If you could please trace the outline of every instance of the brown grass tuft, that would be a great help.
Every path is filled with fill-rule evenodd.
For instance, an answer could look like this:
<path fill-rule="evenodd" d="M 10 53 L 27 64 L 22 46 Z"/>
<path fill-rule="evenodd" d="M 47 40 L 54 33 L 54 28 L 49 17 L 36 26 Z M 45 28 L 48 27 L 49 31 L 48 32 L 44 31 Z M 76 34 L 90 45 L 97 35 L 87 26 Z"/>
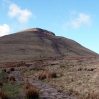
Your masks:
<path fill-rule="evenodd" d="M 39 94 L 35 87 L 32 86 L 30 87 L 26 90 L 25 94 L 28 99 L 35 99 L 39 98 Z"/>
<path fill-rule="evenodd" d="M 15 77 L 14 74 L 10 74 L 9 77 L 10 82 L 11 81 L 15 81 Z"/>
<path fill-rule="evenodd" d="M 52 78 L 57 78 L 57 74 L 54 72 L 50 73 L 45 71 L 41 72 L 38 74 L 38 79 L 42 80 Z"/>
<path fill-rule="evenodd" d="M 8 99 L 8 97 L 0 88 L 0 99 Z"/>
<path fill-rule="evenodd" d="M 47 74 L 49 74 L 45 71 L 41 72 L 38 74 L 38 79 L 43 80 L 47 78 Z"/>
<path fill-rule="evenodd" d="M 29 84 L 28 78 L 25 82 L 25 89 L 28 89 L 30 86 L 30 82 Z"/>

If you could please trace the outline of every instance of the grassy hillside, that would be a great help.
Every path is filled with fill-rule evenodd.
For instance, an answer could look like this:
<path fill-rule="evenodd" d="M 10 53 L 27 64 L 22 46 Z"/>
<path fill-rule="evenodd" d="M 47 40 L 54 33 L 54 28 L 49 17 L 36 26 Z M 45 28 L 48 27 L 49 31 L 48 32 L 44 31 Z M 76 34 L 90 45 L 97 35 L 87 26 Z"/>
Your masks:
<path fill-rule="evenodd" d="M 55 34 L 46 30 L 41 29 L 37 28 L 35 30 L 35 28 L 33 29 L 25 30 L 17 33 L 11 34 L 6 36 L 0 37 L 0 61 L 13 61 L 26 60 L 30 60 L 45 59 L 53 57 L 57 57 L 72 56 L 97 56 L 97 54 L 93 52 L 88 49 L 85 48 L 78 43 L 72 40 L 62 37 L 55 36 Z"/>

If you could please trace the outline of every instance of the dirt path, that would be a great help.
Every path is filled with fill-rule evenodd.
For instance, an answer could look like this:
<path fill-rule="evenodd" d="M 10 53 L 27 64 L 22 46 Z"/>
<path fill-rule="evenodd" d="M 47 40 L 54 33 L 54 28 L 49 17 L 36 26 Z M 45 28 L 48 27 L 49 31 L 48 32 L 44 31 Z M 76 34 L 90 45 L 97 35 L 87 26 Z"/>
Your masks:
<path fill-rule="evenodd" d="M 47 83 L 37 80 L 33 80 L 29 79 L 30 84 L 34 85 L 42 94 L 42 98 L 45 99 L 78 99 L 73 97 L 72 97 L 62 92 L 58 89 L 52 87 L 52 86 Z"/>
<path fill-rule="evenodd" d="M 42 99 L 78 99 L 73 97 L 72 97 L 62 92 L 58 89 L 52 87 L 52 86 L 45 82 L 43 82 L 39 80 L 33 80 L 29 78 L 30 79 L 28 79 L 30 84 L 35 86 L 40 92 L 42 95 Z M 11 72 L 15 75 L 16 82 L 20 83 L 24 82 L 22 80 L 22 77 L 20 73 L 22 72 L 19 71 L 15 71 Z"/>
<path fill-rule="evenodd" d="M 14 71 L 11 73 L 15 75 L 15 79 L 17 83 L 23 83 L 22 76 L 21 75 L 21 71 L 17 70 L 18 71 Z"/>

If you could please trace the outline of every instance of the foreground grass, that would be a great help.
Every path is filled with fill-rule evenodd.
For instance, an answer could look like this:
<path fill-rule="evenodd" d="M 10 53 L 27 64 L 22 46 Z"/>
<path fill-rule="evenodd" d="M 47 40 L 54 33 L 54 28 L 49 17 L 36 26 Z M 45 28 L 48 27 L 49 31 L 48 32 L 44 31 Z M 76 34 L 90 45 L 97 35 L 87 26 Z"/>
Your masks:
<path fill-rule="evenodd" d="M 15 81 L 12 82 L 8 79 L 10 74 L 3 71 L 0 71 L 0 80 L 2 80 L 3 84 L 3 86 L 0 86 L 0 90 L 1 89 L 3 93 L 5 93 L 9 99 L 30 99 L 30 97 L 33 97 L 31 99 L 43 99 L 41 97 L 41 93 L 39 98 L 39 91 L 36 92 L 37 89 L 30 87 L 30 89 L 26 89 L 25 86 L 25 82 L 21 83 L 19 83 Z M 32 73 L 28 74 L 31 75 L 31 74 Z"/>
<path fill-rule="evenodd" d="M 59 88 L 63 91 L 69 94 L 69 95 L 73 95 L 78 97 L 78 99 L 99 99 L 99 94 L 98 96 L 99 90 L 99 65 L 97 64 L 91 64 L 91 59 L 90 61 L 80 60 L 72 60 L 68 62 L 67 63 L 65 59 L 62 63 L 61 61 L 60 64 L 52 66 L 51 65 L 47 66 L 44 67 L 45 71 L 52 72 L 56 72 L 58 76 L 57 78 L 48 80 L 49 81 L 45 80 L 43 80 L 53 85 L 54 86 Z M 42 70 L 37 71 L 35 70 L 31 70 L 26 72 L 27 76 L 31 77 L 35 76 L 36 78 L 37 76 L 41 71 L 42 73 Z"/>
<path fill-rule="evenodd" d="M 22 84 L 15 82 L 11 83 L 8 78 L 9 74 L 5 72 L 1 71 L 0 72 L 0 79 L 2 79 L 3 85 L 4 86 L 0 86 L 0 87 L 4 93 L 6 93 L 8 97 L 12 99 L 16 99 L 18 97 L 24 97 L 24 91 L 23 84 Z M 20 98 L 23 99 L 25 98 Z"/>
<path fill-rule="evenodd" d="M 0 70 L 0 79 L 2 79 L 3 83 L 7 83 L 8 81 L 7 76 L 8 78 L 8 73 L 4 72 Z"/>
<path fill-rule="evenodd" d="M 2 89 L 8 96 L 8 97 L 12 98 L 16 98 L 17 97 L 22 96 L 22 90 L 23 92 L 22 88 L 23 90 L 23 84 L 18 84 L 16 83 L 12 84 L 9 83 L 5 84 L 2 88 Z"/>

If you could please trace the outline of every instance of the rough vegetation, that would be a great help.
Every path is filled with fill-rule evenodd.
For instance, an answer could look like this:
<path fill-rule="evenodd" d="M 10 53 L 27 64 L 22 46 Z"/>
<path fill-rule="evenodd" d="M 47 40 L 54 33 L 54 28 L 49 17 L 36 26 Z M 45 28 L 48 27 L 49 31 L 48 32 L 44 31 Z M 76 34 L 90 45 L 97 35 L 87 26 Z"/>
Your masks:
<path fill-rule="evenodd" d="M 64 92 L 69 93 L 67 94 L 72 95 L 78 97 L 78 99 L 93 99 L 93 97 L 97 99 L 99 99 L 96 97 L 98 97 L 97 93 L 99 93 L 98 86 L 98 74 L 99 70 L 98 69 L 98 65 L 99 59 L 95 57 L 77 57 L 77 58 L 72 57 L 70 58 L 69 58 L 61 60 L 51 60 L 45 61 L 42 65 L 42 69 L 38 71 L 36 69 L 32 69 L 28 71 L 25 72 L 25 75 L 27 75 L 27 77 L 35 79 L 37 78 L 46 82 L 49 83 L 55 87 L 59 88 Z M 53 77 L 49 74 L 54 73 L 54 77 Z M 48 79 L 49 78 L 51 79 Z"/>
<path fill-rule="evenodd" d="M 6 65 L 4 63 L 4 67 L 1 67 L 0 72 L 0 87 L 3 92 L 6 95 L 11 99 L 19 97 L 22 99 L 26 98 L 25 97 L 29 98 L 32 97 L 37 98 L 35 97 L 42 98 L 43 98 L 47 96 L 47 94 L 49 98 L 46 99 L 54 99 L 56 96 L 56 99 L 61 96 L 62 92 L 63 92 L 69 95 L 65 96 L 64 94 L 61 98 L 66 99 L 66 97 L 72 96 L 76 97 L 79 99 L 99 99 L 99 97 L 98 92 L 99 94 L 98 87 L 98 74 L 99 70 L 98 65 L 99 59 L 95 57 L 68 57 L 70 58 L 46 60 L 30 61 L 25 62 L 25 64 L 23 65 L 17 65 L 17 68 L 14 62 Z M 56 90 L 55 88 L 57 88 L 61 91 Z M 47 85 L 44 83 L 48 83 L 49 85 Z M 13 67 L 12 63 L 13 64 L 15 65 Z M 53 93 L 55 95 L 53 96 L 52 93 Z M 60 95 L 58 97 L 57 93 L 58 94 Z M 53 88 L 51 87 L 52 86 L 55 87 Z M 44 89 L 44 93 L 43 91 L 42 89 Z M 50 84 L 51 86 L 50 87 L 49 86 Z M 53 89 L 51 90 L 50 89 L 50 88 Z M 54 96 L 52 98 L 50 97 Z M 64 96 L 65 98 L 62 97 Z M 21 94 L 20 92 L 21 90 Z"/>
<path fill-rule="evenodd" d="M 39 94 L 36 88 L 32 86 L 31 85 L 28 89 L 27 88 L 25 93 L 27 98 L 30 99 L 35 99 L 39 98 Z"/>
<path fill-rule="evenodd" d="M 0 99 L 8 99 L 7 93 L 6 95 L 0 88 Z"/>

